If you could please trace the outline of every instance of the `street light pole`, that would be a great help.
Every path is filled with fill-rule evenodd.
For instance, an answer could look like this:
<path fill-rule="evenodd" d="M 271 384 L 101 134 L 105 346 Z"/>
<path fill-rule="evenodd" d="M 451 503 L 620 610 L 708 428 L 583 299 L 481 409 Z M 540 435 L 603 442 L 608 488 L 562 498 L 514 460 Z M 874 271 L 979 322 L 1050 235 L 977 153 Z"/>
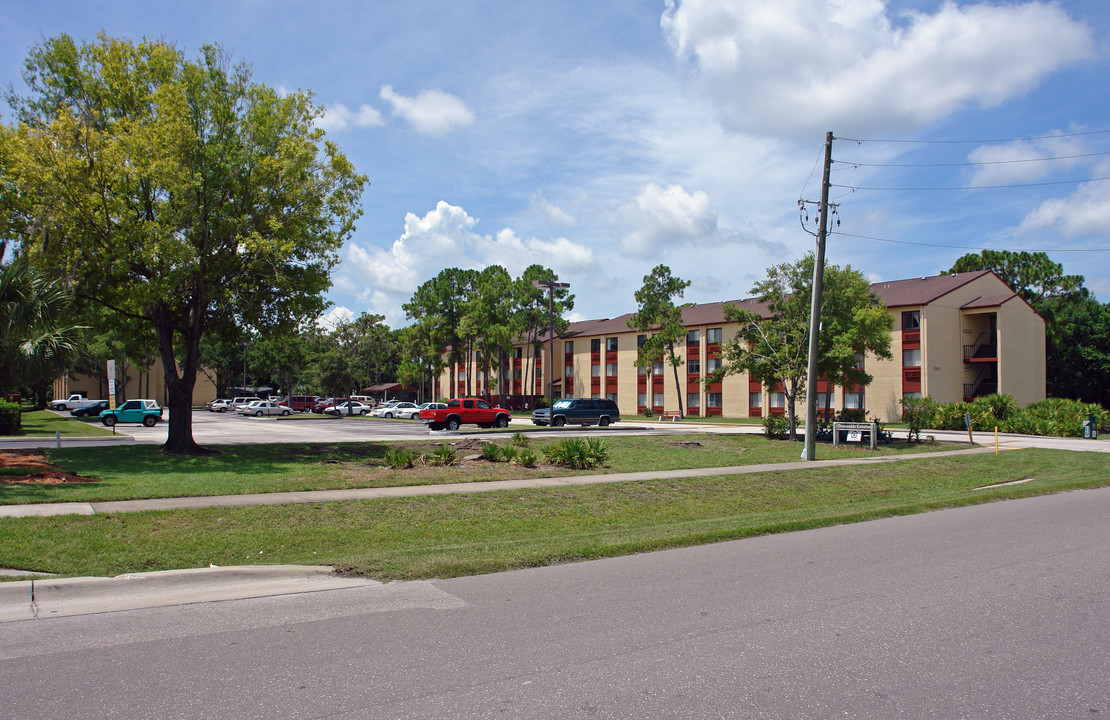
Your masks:
<path fill-rule="evenodd" d="M 548 392 L 547 394 L 549 402 L 553 404 L 554 400 L 553 394 L 554 370 L 554 341 L 553 298 L 554 288 L 565 289 L 570 287 L 569 283 L 562 283 L 549 280 L 533 280 L 532 285 L 539 289 L 547 288 L 549 297 L 549 355 L 547 371 L 548 379 Z"/>

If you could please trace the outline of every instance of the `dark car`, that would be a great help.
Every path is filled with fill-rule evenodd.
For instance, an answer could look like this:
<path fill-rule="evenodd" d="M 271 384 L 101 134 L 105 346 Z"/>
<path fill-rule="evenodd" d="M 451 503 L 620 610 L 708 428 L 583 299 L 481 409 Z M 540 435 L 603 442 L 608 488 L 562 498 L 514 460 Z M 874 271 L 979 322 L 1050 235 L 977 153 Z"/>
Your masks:
<path fill-rule="evenodd" d="M 103 411 L 108 409 L 110 403 L 106 400 L 102 400 L 88 407 L 80 408 L 70 411 L 70 415 L 74 417 L 79 417 L 98 416 Z"/>
<path fill-rule="evenodd" d="M 614 401 L 606 399 L 576 398 L 556 400 L 552 408 L 537 409 L 533 412 L 532 421 L 536 425 L 560 427 L 566 424 L 576 424 L 586 426 L 595 424 L 604 427 L 621 419 L 618 407 Z"/>

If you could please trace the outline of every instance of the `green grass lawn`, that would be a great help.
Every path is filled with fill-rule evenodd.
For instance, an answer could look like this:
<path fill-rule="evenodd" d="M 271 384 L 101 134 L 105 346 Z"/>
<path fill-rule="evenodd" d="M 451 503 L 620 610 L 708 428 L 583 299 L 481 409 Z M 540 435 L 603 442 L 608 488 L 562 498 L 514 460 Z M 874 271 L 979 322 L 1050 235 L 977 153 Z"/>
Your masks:
<path fill-rule="evenodd" d="M 56 432 L 60 432 L 62 437 L 84 437 L 112 435 L 111 429 L 104 427 L 97 418 L 74 418 L 67 415 L 61 416 L 49 410 L 32 410 L 22 412 L 21 431 L 18 436 L 45 436 L 54 437 Z"/>
<path fill-rule="evenodd" d="M 407 447 L 418 453 L 428 453 L 443 442 L 290 444 L 219 446 L 219 454 L 185 457 L 166 455 L 159 446 L 145 445 L 50 449 L 45 454 L 65 469 L 99 481 L 93 483 L 49 485 L 0 483 L 0 504 L 91 501 L 416 485 L 575 475 L 732 466 L 797 461 L 802 444 L 767 440 L 760 435 L 700 435 L 618 436 L 603 439 L 612 454 L 606 467 L 579 471 L 542 464 L 532 469 L 509 463 L 467 462 L 458 467 L 421 466 L 406 470 L 391 470 L 382 458 L 389 447 Z M 819 459 L 848 458 L 969 447 L 956 444 L 910 445 L 897 441 L 874 452 L 854 446 L 818 446 Z M 459 456 L 479 453 L 480 441 L 462 440 Z M 555 438 L 531 442 L 537 453 Z M 507 433 L 497 444 L 510 444 Z"/>
<path fill-rule="evenodd" d="M 397 499 L 39 518 L 0 519 L 0 566 L 72 575 L 107 575 L 178 568 L 273 563 L 334 565 L 342 571 L 384 580 L 458 576 L 598 558 L 823 526 L 1011 498 L 1110 485 L 1104 454 L 1029 449 L 974 456 L 946 456 L 901 462 L 795 471 Z M 157 458 L 146 458 L 140 472 L 157 474 Z M 257 470 L 279 461 L 258 456 L 249 462 Z M 1030 482 L 987 489 L 982 486 L 1025 479 Z"/>

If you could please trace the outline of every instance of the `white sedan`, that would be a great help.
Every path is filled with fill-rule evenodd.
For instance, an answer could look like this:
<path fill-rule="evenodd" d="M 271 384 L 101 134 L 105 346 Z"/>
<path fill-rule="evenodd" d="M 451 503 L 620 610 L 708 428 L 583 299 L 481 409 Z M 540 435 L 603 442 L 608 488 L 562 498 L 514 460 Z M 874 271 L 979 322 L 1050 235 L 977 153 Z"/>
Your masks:
<path fill-rule="evenodd" d="M 242 415 L 258 417 L 276 415 L 287 416 L 291 414 L 290 408 L 271 401 L 254 401 L 240 408 L 237 412 Z"/>
<path fill-rule="evenodd" d="M 356 401 L 348 401 L 327 407 L 324 411 L 325 414 L 338 415 L 365 415 L 371 412 L 372 406 Z"/>
<path fill-rule="evenodd" d="M 419 409 L 414 403 L 408 402 L 391 403 L 385 406 L 375 409 L 373 415 L 377 417 L 388 418 L 411 418 L 413 411 L 418 413 Z"/>

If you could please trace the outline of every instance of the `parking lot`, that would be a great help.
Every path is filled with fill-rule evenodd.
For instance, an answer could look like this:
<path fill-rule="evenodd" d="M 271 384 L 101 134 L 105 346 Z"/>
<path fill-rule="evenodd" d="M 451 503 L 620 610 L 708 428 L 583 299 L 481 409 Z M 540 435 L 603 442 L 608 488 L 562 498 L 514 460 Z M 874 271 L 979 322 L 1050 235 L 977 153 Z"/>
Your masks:
<path fill-rule="evenodd" d="M 244 444 L 310 442 L 356 442 L 378 440 L 419 440 L 438 437 L 453 437 L 459 434 L 445 431 L 431 431 L 418 421 L 394 419 L 390 420 L 365 417 L 343 417 L 298 413 L 288 417 L 249 417 L 231 413 L 215 413 L 203 410 L 193 410 L 193 438 L 200 444 Z M 116 427 L 117 434 L 133 437 L 138 442 L 162 443 L 166 441 L 169 412 L 167 408 L 163 421 L 151 429 L 137 424 L 121 424 Z M 620 423 L 608 428 L 563 428 L 555 431 L 562 437 L 581 433 L 598 434 L 624 433 L 641 431 L 652 432 L 653 428 L 629 423 Z M 513 418 L 510 430 L 552 432 L 538 429 L 528 418 Z M 705 431 L 705 426 L 667 424 L 672 428 L 656 428 L 675 431 Z M 477 426 L 462 426 L 469 436 Z"/>

